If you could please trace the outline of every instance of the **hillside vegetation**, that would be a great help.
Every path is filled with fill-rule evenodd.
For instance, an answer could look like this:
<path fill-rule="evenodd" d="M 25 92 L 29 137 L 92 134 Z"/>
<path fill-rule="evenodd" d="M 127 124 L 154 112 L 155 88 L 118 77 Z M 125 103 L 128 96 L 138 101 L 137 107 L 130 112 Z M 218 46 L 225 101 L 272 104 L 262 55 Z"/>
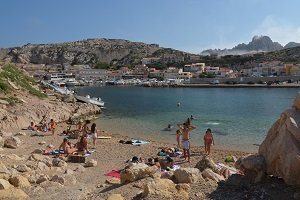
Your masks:
<path fill-rule="evenodd" d="M 7 98 L 10 94 L 19 89 L 20 90 L 25 91 L 32 95 L 42 98 L 46 97 L 46 94 L 42 93 L 37 87 L 35 80 L 27 75 L 16 66 L 17 65 L 11 64 L 6 64 L 0 63 L 0 94 L 2 97 L 2 99 L 14 99 L 12 98 Z"/>

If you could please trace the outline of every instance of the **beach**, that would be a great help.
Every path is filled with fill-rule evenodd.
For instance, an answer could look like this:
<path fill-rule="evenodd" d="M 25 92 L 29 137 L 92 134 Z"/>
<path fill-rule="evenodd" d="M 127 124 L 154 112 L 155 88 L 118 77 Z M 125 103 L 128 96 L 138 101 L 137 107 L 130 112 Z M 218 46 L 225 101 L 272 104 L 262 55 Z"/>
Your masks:
<path fill-rule="evenodd" d="M 128 184 L 123 185 L 119 184 L 118 180 L 110 179 L 112 178 L 104 175 L 111 170 L 118 170 L 123 169 L 126 165 L 125 161 L 135 156 L 140 156 L 145 160 L 150 157 L 156 157 L 161 147 L 171 147 L 175 146 L 175 142 L 165 143 L 154 141 L 148 141 L 149 143 L 138 146 L 127 144 L 122 144 L 118 142 L 121 140 L 130 140 L 131 138 L 111 133 L 107 130 L 98 135 L 111 136 L 111 139 L 97 139 L 96 147 L 96 151 L 86 158 L 89 160 L 93 159 L 97 161 L 97 167 L 84 168 L 84 170 L 77 170 L 78 166 L 82 166 L 84 164 L 67 162 L 67 166 L 63 167 L 52 167 L 48 170 L 41 172 L 50 177 L 54 175 L 64 175 L 66 170 L 72 171 L 72 176 L 75 177 L 75 183 L 65 183 L 65 186 L 49 184 L 33 184 L 29 187 L 22 189 L 28 194 L 30 199 L 106 199 L 112 194 L 120 194 L 127 199 L 140 199 L 136 196 L 143 191 L 143 185 L 152 178 L 148 178 Z M 21 164 L 25 164 L 29 166 L 36 165 L 33 161 L 27 160 L 35 149 L 47 149 L 46 146 L 51 144 L 57 149 L 63 139 L 63 136 L 53 136 L 47 133 L 47 136 L 31 136 L 32 131 L 21 131 L 27 134 L 24 136 L 18 136 L 23 142 L 20 148 L 14 149 L 3 148 L 0 152 L 1 162 L 5 164 L 8 168 L 12 168 Z M 218 184 L 212 181 L 208 181 L 204 183 L 191 184 L 190 199 L 209 199 L 211 194 L 222 197 L 223 193 L 218 193 Z M 175 163 L 181 167 L 194 167 L 198 161 L 202 158 L 204 152 L 204 148 L 200 146 L 191 146 L 191 164 L 185 161 L 181 158 L 174 158 Z M 232 155 L 238 158 L 249 153 L 226 150 L 219 150 L 213 147 L 210 157 L 216 162 L 224 162 L 225 156 Z M 287 192 L 280 194 L 278 199 L 284 195 L 292 195 L 294 190 L 286 185 L 285 186 Z M 64 123 L 59 123 L 57 133 L 60 133 L 67 128 L 68 125 Z M 40 172 L 31 170 L 28 172 L 23 172 L 21 176 L 29 177 Z M 284 184 L 276 181 L 274 190 Z M 225 163 L 232 166 L 234 163 Z M 70 140 L 74 143 L 78 140 Z M 242 194 L 246 191 L 240 191 Z M 39 145 L 42 141 L 43 145 Z M 88 143 L 91 144 L 91 139 Z"/>
<path fill-rule="evenodd" d="M 128 164 L 124 161 L 130 160 L 134 156 L 142 157 L 144 161 L 151 157 L 158 157 L 163 160 L 164 156 L 156 156 L 162 147 L 174 147 L 176 143 L 175 134 L 167 143 L 153 136 L 147 138 L 140 134 L 139 138 L 126 136 L 126 131 L 122 134 L 117 134 L 111 131 L 114 127 L 100 127 L 99 136 L 109 136 L 112 138 L 106 139 L 97 139 L 96 147 L 96 151 L 86 158 L 86 162 L 92 161 L 98 163 L 93 167 L 85 167 L 85 163 L 75 163 L 67 161 L 61 166 L 53 166 L 53 156 L 49 155 L 42 155 L 47 146 L 51 145 L 53 149 L 57 149 L 62 142 L 64 137 L 58 135 L 52 136 L 50 132 L 40 132 L 35 136 L 35 131 L 21 130 L 28 126 L 31 120 L 34 120 L 36 124 L 49 109 L 46 119 L 47 123 L 51 118 L 55 118 L 58 123 L 56 134 L 60 134 L 70 126 L 66 123 L 70 117 L 80 117 L 86 120 L 90 116 L 95 117 L 94 107 L 87 104 L 77 103 L 72 102 L 68 103 L 61 101 L 61 97 L 59 96 L 41 100 L 18 92 L 17 96 L 24 99 L 27 103 L 10 106 L 2 106 L 2 113 L 6 111 L 7 120 L 1 122 L 1 140 L 15 135 L 23 142 L 15 149 L 2 147 L 0 153 L 1 160 L 0 165 L 1 169 L 7 169 L 0 173 L 2 178 L 9 180 L 9 177 L 20 176 L 27 178 L 27 186 L 23 186 L 13 187 L 13 189 L 1 190 L 15 196 L 22 190 L 28 199 L 61 199 L 80 200 L 95 199 L 99 200 L 108 199 L 111 194 L 120 194 L 126 199 L 156 199 L 159 197 L 151 196 L 144 198 L 141 196 L 145 185 L 154 179 L 149 177 L 126 184 L 120 184 L 120 180 L 104 175 L 112 170 L 121 170 Z M 297 188 L 286 185 L 282 180 L 278 179 L 269 178 L 261 184 L 253 184 L 247 183 L 241 187 L 239 182 L 232 182 L 235 184 L 224 182 L 219 183 L 206 178 L 204 182 L 190 183 L 189 199 L 240 199 L 246 196 L 261 198 L 258 197 L 267 197 L 273 199 L 292 198 Z M 174 163 L 181 168 L 194 168 L 197 163 L 203 158 L 204 149 L 200 141 L 191 146 L 191 163 L 186 162 L 183 158 L 178 157 L 174 158 Z M 214 161 L 223 163 L 233 167 L 233 162 L 225 163 L 224 159 L 228 156 L 234 156 L 237 158 L 254 152 L 244 151 L 237 151 L 218 149 L 218 144 L 212 147 L 210 158 Z M 139 145 L 123 144 L 118 141 L 123 140 L 130 140 L 132 139 L 145 140 L 150 143 Z M 76 143 L 78 139 L 71 139 L 71 143 Z M 236 193 L 236 197 L 232 198 L 232 193 Z M 88 139 L 90 146 L 93 140 Z M 71 125 L 71 129 L 75 129 L 75 125 Z M 280 187 L 283 191 L 278 193 Z M 172 197 L 168 199 L 177 199 Z M 21 199 L 25 198 L 23 195 Z"/>

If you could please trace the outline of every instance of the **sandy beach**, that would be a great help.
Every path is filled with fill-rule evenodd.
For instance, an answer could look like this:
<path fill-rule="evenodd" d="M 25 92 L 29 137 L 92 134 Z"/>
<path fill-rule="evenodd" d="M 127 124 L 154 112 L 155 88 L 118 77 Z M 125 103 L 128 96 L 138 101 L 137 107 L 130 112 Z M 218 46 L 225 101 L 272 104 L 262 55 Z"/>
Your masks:
<path fill-rule="evenodd" d="M 41 186 L 37 184 L 32 184 L 31 188 L 24 188 L 24 191 L 29 195 L 30 199 L 105 199 L 112 194 L 120 194 L 127 199 L 142 199 L 139 195 L 143 190 L 143 185 L 152 178 L 143 179 L 129 184 L 122 185 L 118 183 L 118 180 L 112 180 L 117 184 L 108 184 L 112 178 L 104 175 L 111 170 L 118 170 L 123 169 L 126 165 L 125 161 L 135 156 L 140 156 L 144 159 L 151 157 L 156 156 L 161 147 L 172 147 L 176 143 L 163 143 L 155 141 L 151 141 L 147 144 L 137 146 L 129 144 L 122 144 L 118 142 L 121 140 L 128 140 L 132 138 L 110 133 L 106 130 L 100 135 L 111 136 L 111 139 L 97 139 L 96 151 L 89 156 L 88 160 L 93 159 L 97 161 L 97 167 L 86 168 L 80 172 L 76 171 L 71 175 L 75 177 L 75 184 L 65 184 L 65 187 L 54 185 Z M 9 169 L 21 164 L 34 165 L 33 161 L 27 160 L 35 149 L 46 149 L 47 145 L 51 144 L 57 149 L 63 139 L 63 136 L 53 136 L 47 133 L 47 136 L 31 136 L 32 131 L 21 131 L 27 134 L 24 136 L 19 136 L 23 143 L 18 149 L 11 149 L 5 148 L 0 152 L 1 160 Z M 218 190 L 218 183 L 211 181 L 191 185 L 190 199 L 210 199 L 212 194 L 215 195 L 214 199 L 225 194 L 214 193 Z M 198 161 L 203 157 L 204 147 L 196 146 L 191 147 L 191 164 L 185 161 L 181 158 L 174 158 L 175 163 L 181 167 L 194 167 Z M 224 158 L 229 155 L 233 155 L 239 157 L 247 154 L 247 152 L 242 152 L 226 150 L 218 150 L 213 148 L 210 156 L 214 161 L 224 163 Z M 67 167 L 52 167 L 48 170 L 42 172 L 50 177 L 56 174 L 63 175 L 66 169 L 71 170 L 76 170 L 79 165 L 83 166 L 83 164 L 67 162 Z M 288 195 L 292 195 L 293 188 L 286 186 L 286 191 L 277 197 L 282 197 Z M 68 126 L 64 123 L 59 123 L 57 132 L 60 133 Z M 17 155 L 21 160 L 12 159 L 6 155 Z M 33 171 L 23 172 L 21 176 L 30 176 Z M 273 190 L 284 184 L 280 182 L 274 185 Z M 70 141 L 76 143 L 76 139 Z M 38 145 L 43 141 L 44 145 Z M 240 191 L 240 193 L 245 193 L 245 191 Z M 228 199 L 225 195 L 223 199 Z M 226 163 L 231 165 L 234 163 Z M 46 156 L 51 158 L 53 156 Z"/>

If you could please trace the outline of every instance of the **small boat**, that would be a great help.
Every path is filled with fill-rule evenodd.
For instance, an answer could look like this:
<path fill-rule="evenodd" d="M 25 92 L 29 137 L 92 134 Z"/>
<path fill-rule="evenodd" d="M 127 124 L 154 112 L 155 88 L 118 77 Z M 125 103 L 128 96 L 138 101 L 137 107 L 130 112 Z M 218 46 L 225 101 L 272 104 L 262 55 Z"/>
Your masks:
<path fill-rule="evenodd" d="M 89 95 L 83 96 L 75 95 L 75 98 L 79 101 L 87 103 L 89 103 L 102 107 L 104 107 L 104 102 L 100 99 L 102 98 L 93 97 L 92 99 Z"/>

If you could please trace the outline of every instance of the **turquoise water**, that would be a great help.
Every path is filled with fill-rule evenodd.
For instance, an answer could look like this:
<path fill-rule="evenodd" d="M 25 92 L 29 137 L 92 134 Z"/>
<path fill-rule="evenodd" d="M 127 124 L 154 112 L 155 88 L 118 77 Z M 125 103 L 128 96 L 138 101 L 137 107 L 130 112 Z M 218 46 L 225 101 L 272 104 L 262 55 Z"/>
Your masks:
<path fill-rule="evenodd" d="M 207 128 L 211 128 L 214 134 L 216 145 L 217 148 L 239 150 L 253 151 L 257 149 L 257 144 L 261 143 L 265 137 L 267 132 L 272 125 L 279 117 L 281 112 L 291 107 L 293 101 L 298 91 L 296 88 L 152 88 L 138 87 L 95 86 L 91 87 L 78 88 L 80 94 L 89 94 L 93 97 L 101 97 L 105 104 L 106 109 L 104 111 L 96 122 L 99 128 L 116 133 L 122 134 L 141 139 L 154 139 L 162 141 L 175 143 L 175 134 L 176 128 L 171 131 L 162 131 L 169 123 L 176 127 L 177 123 L 182 122 L 192 115 L 195 119 L 191 123 L 197 127 L 191 134 L 192 144 L 197 145 L 203 145 L 203 134 Z"/>

